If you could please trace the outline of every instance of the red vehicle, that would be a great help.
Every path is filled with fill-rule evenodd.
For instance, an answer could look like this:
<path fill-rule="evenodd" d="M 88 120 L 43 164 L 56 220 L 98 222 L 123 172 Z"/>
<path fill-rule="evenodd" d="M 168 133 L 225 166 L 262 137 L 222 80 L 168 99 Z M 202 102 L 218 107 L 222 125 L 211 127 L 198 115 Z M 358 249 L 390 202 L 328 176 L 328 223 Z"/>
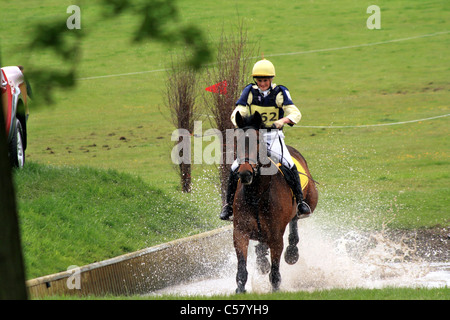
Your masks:
<path fill-rule="evenodd" d="M 7 138 L 9 149 L 9 156 L 12 166 L 17 167 L 23 167 L 25 162 L 25 152 L 27 145 L 27 127 L 29 95 L 31 94 L 31 89 L 24 78 L 23 72 L 23 68 L 19 66 L 11 66 L 1 68 L 1 96 L 6 129 Z"/>

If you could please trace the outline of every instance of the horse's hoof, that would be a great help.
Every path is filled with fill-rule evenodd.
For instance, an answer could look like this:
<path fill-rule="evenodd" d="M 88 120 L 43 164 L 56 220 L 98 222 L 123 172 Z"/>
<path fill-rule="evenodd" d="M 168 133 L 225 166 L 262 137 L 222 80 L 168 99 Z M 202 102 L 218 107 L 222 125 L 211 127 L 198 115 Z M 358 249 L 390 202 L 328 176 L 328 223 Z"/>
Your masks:
<path fill-rule="evenodd" d="M 298 261 L 299 257 L 299 252 L 297 247 L 295 246 L 289 246 L 286 248 L 285 257 L 285 262 L 291 265 L 295 264 Z"/>
<path fill-rule="evenodd" d="M 236 290 L 236 294 L 241 294 L 246 293 L 246 290 L 243 288 L 239 288 L 239 286 Z"/>
<path fill-rule="evenodd" d="M 279 271 L 280 270 L 271 270 L 273 271 L 269 274 L 269 278 L 271 285 L 272 283 L 272 291 L 275 292 L 279 290 L 281 282 L 281 275 Z"/>

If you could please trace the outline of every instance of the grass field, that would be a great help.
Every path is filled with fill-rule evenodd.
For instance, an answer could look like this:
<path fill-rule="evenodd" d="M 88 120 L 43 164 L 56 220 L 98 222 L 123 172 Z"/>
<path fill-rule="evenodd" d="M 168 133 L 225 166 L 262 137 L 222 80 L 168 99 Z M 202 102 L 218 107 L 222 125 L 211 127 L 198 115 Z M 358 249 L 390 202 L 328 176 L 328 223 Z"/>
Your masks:
<path fill-rule="evenodd" d="M 26 167 L 15 174 L 21 217 L 22 239 L 28 278 L 33 278 L 66 270 L 69 265 L 84 265 L 148 247 L 160 243 L 213 229 L 220 225 L 213 212 L 206 211 L 208 197 L 200 195 L 189 198 L 165 193 L 160 188 L 151 187 L 141 179 L 113 170 L 100 170 L 84 167 L 56 169 L 52 166 L 29 163 Z"/>
<path fill-rule="evenodd" d="M 319 181 L 320 201 L 314 217 L 326 224 L 354 224 L 364 220 L 365 228 L 380 228 L 385 215 L 390 214 L 390 228 L 415 228 L 449 224 L 449 117 L 406 123 L 402 122 L 450 114 L 450 58 L 448 52 L 450 41 L 449 3 L 445 1 L 377 1 L 381 11 L 381 30 L 369 30 L 366 26 L 368 1 L 257 1 L 187 1 L 178 1 L 181 22 L 198 24 L 215 44 L 223 28 L 230 33 L 241 17 L 247 27 L 250 42 L 259 46 L 261 52 L 275 64 L 277 75 L 275 81 L 288 87 L 303 116 L 301 124 L 285 130 L 287 143 L 299 149 L 305 156 L 315 179 Z M 161 242 L 222 225 L 218 219 L 219 197 L 207 194 L 216 192 L 214 168 L 204 165 L 194 167 L 193 175 L 201 189 L 193 199 L 179 193 L 178 177 L 170 161 L 172 126 L 165 111 L 164 97 L 165 73 L 170 53 L 179 49 L 152 42 L 133 44 L 130 39 L 137 23 L 128 13 L 115 20 L 102 19 L 102 7 L 98 2 L 80 3 L 84 36 L 76 88 L 67 92 L 55 91 L 55 105 L 31 107 L 29 122 L 28 168 L 16 174 L 24 247 L 29 278 L 64 269 L 69 265 L 92 262 Z M 2 2 L 0 11 L 1 51 L 3 65 L 26 64 L 57 67 L 61 64 L 50 52 L 32 55 L 22 49 L 36 23 L 69 16 L 65 11 L 72 1 L 40 1 Z M 159 202 L 175 205 L 161 210 L 161 217 L 151 211 Z M 152 197 L 142 197 L 148 191 Z M 154 224 L 156 230 L 147 229 Z"/>
<path fill-rule="evenodd" d="M 238 305 L 240 300 L 250 301 L 263 300 L 448 300 L 449 288 L 435 288 L 431 289 L 421 288 L 386 288 L 384 289 L 346 289 L 318 290 L 311 292 L 301 291 L 303 292 L 282 292 L 267 294 L 222 295 L 214 296 L 210 297 L 206 296 L 201 296 L 181 297 L 182 299 L 190 301 L 195 300 L 224 300 L 222 301 L 234 300 Z M 101 297 L 91 296 L 87 299 L 97 300 L 101 299 L 114 300 L 148 300 L 148 297 L 142 296 L 137 296 L 121 297 L 111 296 Z M 155 300 L 177 300 L 181 298 L 177 296 L 163 296 L 159 297 L 154 297 Z M 53 297 L 50 299 L 56 299 L 73 300 L 74 296 L 66 296 L 62 297 Z M 295 309 L 296 305 L 286 305 L 290 308 Z M 174 311 L 179 313 L 179 310 Z M 175 310 L 169 310 L 172 312 Z"/>

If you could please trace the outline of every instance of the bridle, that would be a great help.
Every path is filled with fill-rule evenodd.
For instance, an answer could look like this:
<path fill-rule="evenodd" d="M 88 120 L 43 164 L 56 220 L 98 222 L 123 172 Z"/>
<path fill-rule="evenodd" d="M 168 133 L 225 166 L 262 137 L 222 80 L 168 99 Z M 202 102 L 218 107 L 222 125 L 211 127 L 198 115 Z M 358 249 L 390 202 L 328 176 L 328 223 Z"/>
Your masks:
<path fill-rule="evenodd" d="M 240 159 L 239 167 L 238 171 L 240 171 L 241 166 L 249 167 L 252 174 L 253 178 L 257 176 L 259 173 L 259 169 L 260 171 L 261 164 L 259 160 L 259 137 L 258 139 L 259 134 L 259 130 L 251 126 L 246 126 L 248 127 L 239 128 L 237 129 L 243 130 L 244 134 L 245 134 L 244 139 L 245 137 L 245 146 L 244 150 L 245 156 L 244 158 Z M 256 141 L 257 145 L 256 152 L 256 160 L 254 157 L 250 157 L 249 154 L 249 150 L 248 150 L 250 146 L 248 133 L 246 131 L 250 129 L 252 129 L 256 131 L 257 138 Z"/>

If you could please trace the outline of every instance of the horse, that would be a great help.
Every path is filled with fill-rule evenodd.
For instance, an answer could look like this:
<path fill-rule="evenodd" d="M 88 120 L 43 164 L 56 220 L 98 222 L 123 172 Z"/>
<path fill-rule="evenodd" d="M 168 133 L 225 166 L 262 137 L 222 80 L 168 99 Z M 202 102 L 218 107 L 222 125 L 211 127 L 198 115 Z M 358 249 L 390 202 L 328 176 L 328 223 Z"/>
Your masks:
<path fill-rule="evenodd" d="M 237 141 L 238 146 L 236 155 L 240 162 L 238 170 L 239 180 L 233 204 L 233 242 L 238 262 L 236 278 L 237 287 L 236 293 L 244 293 L 248 275 L 247 266 L 247 259 L 249 240 L 259 241 L 255 248 L 257 265 L 261 274 L 266 274 L 270 271 L 269 278 L 274 292 L 280 289 L 281 275 L 279 270 L 281 257 L 284 248 L 283 237 L 287 226 L 289 223 L 289 244 L 285 253 L 285 261 L 289 264 L 295 264 L 299 257 L 297 245 L 299 239 L 297 225 L 298 220 L 296 200 L 281 171 L 276 167 L 276 174 L 264 175 L 260 172 L 268 164 L 262 164 L 259 156 L 261 149 L 265 147 L 266 143 L 259 143 L 259 131 L 265 128 L 261 115 L 257 111 L 251 116 L 243 118 L 238 112 L 235 117 L 238 128 Z M 318 193 L 315 182 L 312 178 L 305 159 L 295 148 L 287 146 L 291 156 L 295 158 L 305 170 L 305 174 L 309 180 L 307 185 L 303 192 L 305 200 L 313 213 L 318 201 Z M 248 133 L 253 129 L 256 134 L 256 143 L 249 143 Z M 266 257 L 270 248 L 271 263 Z M 276 165 L 271 160 L 270 165 Z M 245 147 L 238 148 L 244 143 Z"/>

